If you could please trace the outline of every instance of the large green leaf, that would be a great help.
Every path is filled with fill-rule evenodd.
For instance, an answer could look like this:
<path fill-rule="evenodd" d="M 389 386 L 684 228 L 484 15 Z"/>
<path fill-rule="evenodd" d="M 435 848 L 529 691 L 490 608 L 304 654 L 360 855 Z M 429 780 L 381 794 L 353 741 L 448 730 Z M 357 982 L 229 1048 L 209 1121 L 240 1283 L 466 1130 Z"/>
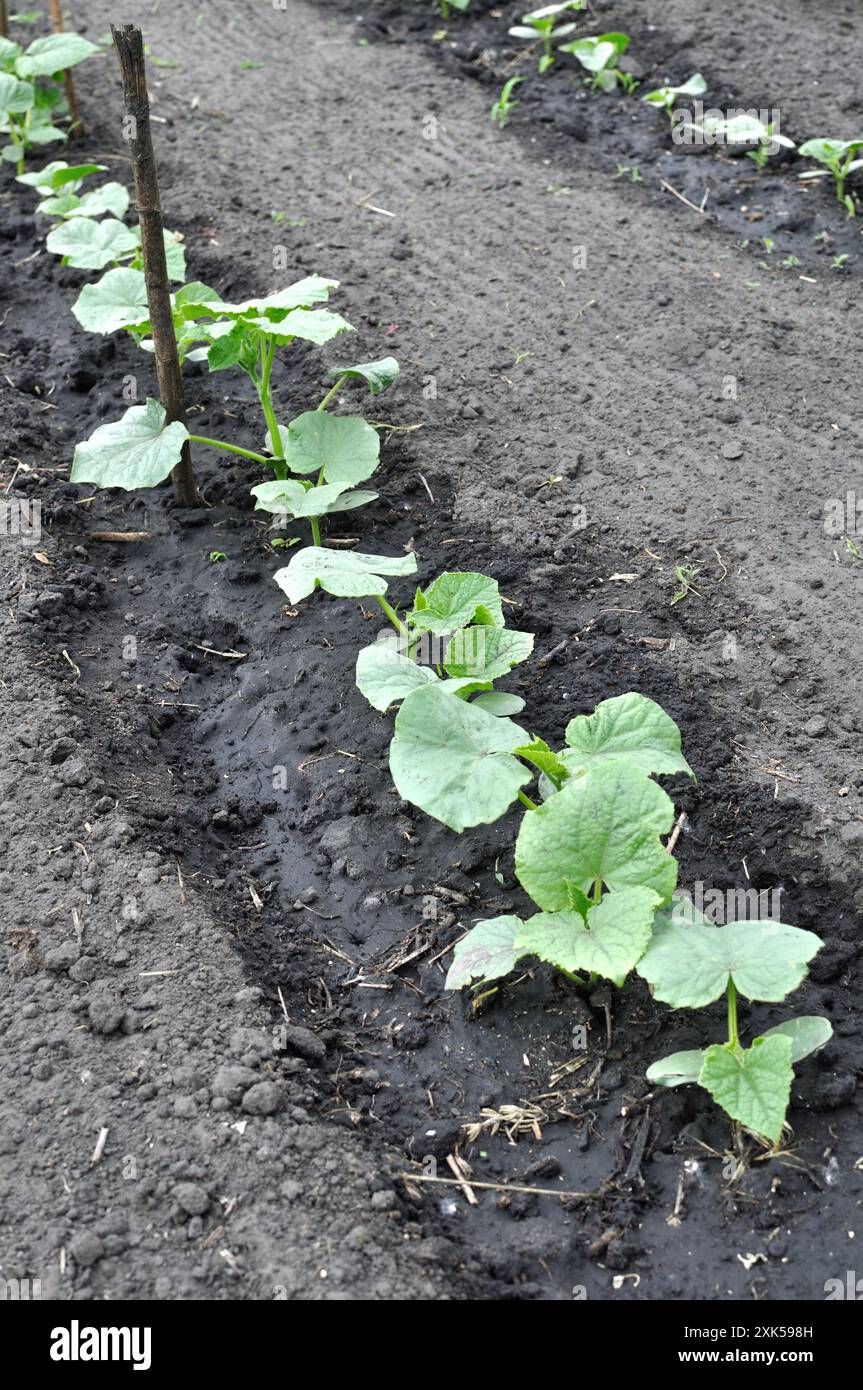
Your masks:
<path fill-rule="evenodd" d="M 35 39 L 16 62 L 21 77 L 49 76 L 72 67 L 99 51 L 98 46 L 76 33 L 66 32 Z"/>
<path fill-rule="evenodd" d="M 382 639 L 364 648 L 358 654 L 356 665 L 356 685 L 360 692 L 375 709 L 384 712 L 393 704 L 402 700 L 414 690 L 426 684 L 435 683 L 438 678 L 430 667 L 420 665 L 397 651 L 395 642 L 390 639 Z"/>
<path fill-rule="evenodd" d="M 333 595 L 345 597 L 366 597 L 386 593 L 387 583 L 383 576 L 407 575 L 416 572 L 417 561 L 414 554 L 398 557 L 379 556 L 350 551 L 337 551 L 321 547 L 309 546 L 297 553 L 287 566 L 277 571 L 272 577 L 293 604 L 309 596 L 318 586 Z"/>
<path fill-rule="evenodd" d="M 742 995 L 754 1000 L 777 1002 L 797 987 L 806 975 L 808 963 L 823 944 L 815 934 L 787 924 L 767 920 L 734 922 L 722 927 L 713 925 L 693 908 L 677 903 L 657 914 L 652 941 L 638 967 L 638 973 L 654 987 L 655 998 L 674 1007 L 701 1007 L 724 995 L 731 980 Z"/>
<path fill-rule="evenodd" d="M 147 321 L 149 314 L 145 280 L 143 272 L 129 268 L 119 268 L 108 271 L 98 282 L 83 287 L 71 310 L 84 330 L 104 334 Z"/>
<path fill-rule="evenodd" d="M 694 779 L 694 774 L 682 754 L 680 731 L 675 723 L 657 703 L 635 691 L 600 702 L 592 715 L 575 717 L 566 725 L 565 738 L 569 748 L 561 751 L 561 759 L 572 774 L 599 764 L 625 760 L 645 773 L 668 774 L 684 772 Z"/>
<path fill-rule="evenodd" d="M 374 362 L 357 364 L 351 367 L 330 369 L 328 375 L 335 377 L 344 377 L 362 379 L 367 383 L 372 396 L 377 396 L 390 387 L 399 375 L 400 369 L 397 360 L 392 357 L 385 357 Z"/>
<path fill-rule="evenodd" d="M 257 498 L 257 508 L 275 513 L 284 513 L 296 518 L 317 517 L 358 507 L 377 498 L 378 494 L 370 491 L 349 490 L 348 484 L 334 484 L 315 487 L 292 479 L 267 481 L 251 489 L 251 494 Z"/>
<path fill-rule="evenodd" d="M 677 864 L 666 852 L 659 837 L 670 830 L 674 817 L 673 803 L 657 784 L 626 762 L 598 765 L 579 778 L 566 782 L 563 788 L 523 820 L 516 846 L 515 869 L 520 882 L 541 908 L 553 912 L 567 909 L 572 885 L 587 894 L 597 879 L 614 890 L 638 886 L 653 889 L 663 901 L 671 896 L 676 883 Z"/>
<path fill-rule="evenodd" d="M 533 649 L 534 634 L 483 624 L 477 624 L 460 630 L 453 635 L 444 654 L 444 667 L 451 677 L 471 677 L 490 682 L 506 674 L 517 664 L 527 659 Z"/>
<path fill-rule="evenodd" d="M 308 411 L 295 418 L 282 433 L 284 456 L 291 470 L 300 474 L 321 473 L 326 483 L 352 485 L 370 478 L 378 465 L 380 446 L 378 434 L 367 422 L 356 416 L 333 416 L 326 412 Z"/>
<path fill-rule="evenodd" d="M 730 1117 L 776 1143 L 781 1137 L 793 1076 L 791 1063 L 792 1043 L 788 1036 L 776 1035 L 756 1039 L 748 1050 L 732 1044 L 716 1044 L 707 1048 L 698 1080 Z"/>
<path fill-rule="evenodd" d="M 276 320 L 268 317 L 245 320 L 258 331 L 273 336 L 277 343 L 283 344 L 299 339 L 321 346 L 342 333 L 356 331 L 342 316 L 325 309 L 314 310 L 299 308 Z"/>
<path fill-rule="evenodd" d="M 522 786 L 531 779 L 531 774 L 514 755 L 514 749 L 527 740 L 527 734 L 509 719 L 496 718 L 437 685 L 429 684 L 408 694 L 396 716 L 394 736 L 390 748 L 390 768 L 398 794 L 457 832 L 473 825 L 494 822 L 509 808 Z"/>
<path fill-rule="evenodd" d="M 158 401 L 148 397 L 145 406 L 132 406 L 121 419 L 98 427 L 90 438 L 76 447 L 71 474 L 71 482 L 90 482 L 102 487 L 118 487 L 129 490 L 155 486 L 165 478 L 179 461 L 183 445 L 188 436 L 186 426 L 179 422 L 165 424 L 166 412 Z"/>
<path fill-rule="evenodd" d="M 779 1035 L 789 1037 L 792 1043 L 791 1062 L 795 1063 L 803 1059 L 826 1044 L 833 1035 L 832 1025 L 827 1019 L 819 1016 L 799 1016 L 785 1021 L 778 1025 L 765 1031 L 761 1036 L 768 1037 Z"/>
<path fill-rule="evenodd" d="M 33 84 L 20 80 L 10 73 L 0 73 L 0 112 L 9 112 L 13 114 L 21 114 L 31 109 L 35 99 L 35 91 Z"/>
<path fill-rule="evenodd" d="M 541 912 L 527 920 L 515 943 L 522 953 L 535 955 L 570 973 L 587 971 L 598 974 L 620 986 L 642 955 L 650 938 L 654 913 L 660 899 L 650 888 L 635 887 L 605 894 L 600 903 L 587 909 L 587 921 L 578 911 Z"/>
<path fill-rule="evenodd" d="M 67 191 L 75 191 L 84 179 L 93 173 L 106 171 L 107 166 L 93 163 L 70 165 L 65 161 L 52 161 L 41 170 L 17 176 L 17 181 L 35 188 L 43 195 L 63 189 Z"/>
<path fill-rule="evenodd" d="M 106 218 L 100 221 L 86 217 L 73 217 L 54 227 L 46 239 L 47 249 L 54 254 L 65 257 L 69 265 L 81 269 L 101 269 L 106 265 L 121 258 L 135 249 L 137 244 L 134 232 L 122 222 L 113 218 Z"/>
<path fill-rule="evenodd" d="M 487 576 L 474 572 L 445 572 L 416 597 L 414 608 L 409 617 L 413 626 L 439 634 L 453 633 L 473 622 L 500 627 L 504 626 L 501 600 L 497 582 Z"/>
<path fill-rule="evenodd" d="M 517 916 L 500 916 L 477 923 L 455 946 L 451 965 L 445 980 L 445 989 L 455 990 L 474 982 L 485 982 L 506 976 L 513 970 L 520 956 L 526 953 L 515 947 L 516 936 L 523 930 L 523 924 Z"/>
<path fill-rule="evenodd" d="M 271 295 L 252 298 L 237 304 L 226 303 L 218 295 L 209 307 L 209 312 L 218 317 L 265 316 L 277 319 L 298 308 L 308 308 L 313 304 L 327 302 L 330 289 L 337 288 L 339 283 L 313 274 Z"/>
<path fill-rule="evenodd" d="M 129 192 L 121 183 L 110 181 L 82 195 L 67 192 L 61 193 L 39 204 L 37 211 L 53 216 L 71 217 L 97 217 L 107 212 L 119 219 L 123 218 L 129 206 Z"/>

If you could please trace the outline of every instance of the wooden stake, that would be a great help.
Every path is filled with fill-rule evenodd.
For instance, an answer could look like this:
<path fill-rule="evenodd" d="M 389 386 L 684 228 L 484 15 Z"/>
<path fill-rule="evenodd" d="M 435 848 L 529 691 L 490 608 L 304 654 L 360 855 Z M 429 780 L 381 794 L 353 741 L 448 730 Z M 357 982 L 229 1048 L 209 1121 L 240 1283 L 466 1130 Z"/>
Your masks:
<path fill-rule="evenodd" d="M 186 424 L 186 405 L 171 308 L 159 187 L 151 134 L 142 31 L 134 25 L 112 26 L 112 34 L 119 61 L 123 84 L 128 138 L 133 166 L 136 205 L 140 224 L 144 270 L 160 397 L 169 423 L 176 421 Z M 174 495 L 180 506 L 196 506 L 199 500 L 192 467 L 190 447 L 188 441 L 183 446 L 181 459 L 172 472 Z"/>
<path fill-rule="evenodd" d="M 8 36 L 8 16 L 6 0 L 0 0 L 0 37 L 4 37 Z"/>
<path fill-rule="evenodd" d="M 70 138 L 74 139 L 83 137 L 84 131 L 78 110 L 73 76 L 71 69 L 66 69 L 63 75 L 66 94 L 70 117 Z M 64 24 L 60 0 L 49 0 L 52 27 L 55 33 L 64 33 Z"/>

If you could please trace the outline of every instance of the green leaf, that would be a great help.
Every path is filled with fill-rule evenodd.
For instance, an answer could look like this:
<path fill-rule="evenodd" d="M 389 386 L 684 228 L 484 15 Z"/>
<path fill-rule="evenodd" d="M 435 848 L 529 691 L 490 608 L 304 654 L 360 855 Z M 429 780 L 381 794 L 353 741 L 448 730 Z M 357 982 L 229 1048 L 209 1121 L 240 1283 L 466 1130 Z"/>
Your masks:
<path fill-rule="evenodd" d="M 815 138 L 800 144 L 798 154 L 806 158 L 812 158 L 831 167 L 838 165 L 846 156 L 863 147 L 863 140 L 857 141 L 846 141 L 822 138 Z"/>
<path fill-rule="evenodd" d="M 24 77 L 47 76 L 69 69 L 99 51 L 98 46 L 76 33 L 67 32 L 35 39 L 17 61 L 18 72 Z"/>
<path fill-rule="evenodd" d="M 807 972 L 807 964 L 823 944 L 813 933 L 776 921 L 740 921 L 719 928 L 700 916 L 695 909 L 678 902 L 657 914 L 652 941 L 637 970 L 654 988 L 655 998 L 674 1007 L 701 1007 L 724 995 L 731 980 L 739 992 L 749 999 L 778 1002 L 799 985 Z"/>
<path fill-rule="evenodd" d="M 256 330 L 273 336 L 278 343 L 283 344 L 299 339 L 321 346 L 342 333 L 356 331 L 343 317 L 328 310 L 309 310 L 300 308 L 292 311 L 277 321 L 269 318 L 255 318 L 247 320 Z"/>
<path fill-rule="evenodd" d="M 395 637 L 386 637 L 364 648 L 358 654 L 356 665 L 356 685 L 360 692 L 375 709 L 384 712 L 393 704 L 404 699 L 414 690 L 424 685 L 437 682 L 437 676 L 430 667 L 419 665 L 398 651 Z"/>
<path fill-rule="evenodd" d="M 534 634 L 483 624 L 478 624 L 460 630 L 454 634 L 445 651 L 443 665 L 451 677 L 471 677 L 490 682 L 506 674 L 517 664 L 527 659 L 533 649 Z"/>
<path fill-rule="evenodd" d="M 108 271 L 97 283 L 84 285 L 71 311 L 84 330 L 104 334 L 147 321 L 149 315 L 145 279 L 141 271 L 128 268 L 119 268 Z"/>
<path fill-rule="evenodd" d="M 591 716 L 578 716 L 570 721 L 565 732 L 566 741 L 572 751 L 562 750 L 561 759 L 572 774 L 587 768 L 624 759 L 647 774 L 671 774 L 684 771 L 694 780 L 694 774 L 682 755 L 680 731 L 674 722 L 657 703 L 635 691 L 600 702 Z"/>
<path fill-rule="evenodd" d="M 90 438 L 76 447 L 71 474 L 71 482 L 88 482 L 104 487 L 118 487 L 129 490 L 155 486 L 165 478 L 179 461 L 183 445 L 188 436 L 186 426 L 179 422 L 165 424 L 166 412 L 158 401 L 148 397 L 145 406 L 132 406 L 121 419 L 98 427 Z"/>
<path fill-rule="evenodd" d="M 657 784 L 626 762 L 596 766 L 575 781 L 571 780 L 534 811 L 524 817 L 517 840 L 515 862 L 517 877 L 539 907 L 551 912 L 564 910 L 569 906 L 568 887 L 574 885 L 586 894 L 597 879 L 614 891 L 637 886 L 653 889 L 663 901 L 671 896 L 676 883 L 677 864 L 666 852 L 659 837 L 669 832 L 674 818 L 674 807 L 669 797 Z"/>
<path fill-rule="evenodd" d="M 385 357 L 374 362 L 357 364 L 351 367 L 330 369 L 328 375 L 338 378 L 344 376 L 361 379 L 367 383 L 372 396 L 377 396 L 390 387 L 399 375 L 400 369 L 397 360 L 392 357 Z"/>
<path fill-rule="evenodd" d="M 798 1016 L 765 1031 L 762 1036 L 766 1038 L 778 1035 L 790 1038 L 792 1046 L 791 1057 L 792 1064 L 798 1062 L 826 1044 L 833 1035 L 833 1028 L 827 1019 L 819 1016 Z"/>
<path fill-rule="evenodd" d="M 68 217 L 97 217 L 107 212 L 121 220 L 125 215 L 129 205 L 129 192 L 123 185 L 117 182 L 108 182 L 76 198 L 74 206 L 67 206 L 54 205 L 54 200 L 48 200 L 39 206 L 38 211 L 53 215 L 57 214 Z"/>
<path fill-rule="evenodd" d="M 282 317 L 290 311 L 327 301 L 330 289 L 337 288 L 340 282 L 313 275 L 301 280 L 271 295 L 249 299 L 238 304 L 226 303 L 217 296 L 211 307 L 214 316 L 237 317 L 247 315 Z"/>
<path fill-rule="evenodd" d="M 531 763 L 553 784 L 553 788 L 557 789 L 567 779 L 569 772 L 566 764 L 557 754 L 552 751 L 544 740 L 535 737 L 530 743 L 516 750 L 519 756 Z"/>
<path fill-rule="evenodd" d="M 33 106 L 35 98 L 35 90 L 32 84 L 20 80 L 12 74 L 0 73 L 0 111 L 20 114 L 30 110 Z"/>
<path fill-rule="evenodd" d="M 53 228 L 46 240 L 47 249 L 54 254 L 65 257 L 70 266 L 82 269 L 100 269 L 136 248 L 135 233 L 122 222 L 112 218 L 107 218 L 100 221 L 85 217 L 74 217 Z"/>
<path fill-rule="evenodd" d="M 405 699 L 396 718 L 394 735 L 390 748 L 390 768 L 398 794 L 457 832 L 473 825 L 493 822 L 503 815 L 532 774 L 513 756 L 515 747 L 527 740 L 524 731 L 510 720 L 497 718 L 457 697 L 437 684 L 415 690 Z"/>
<path fill-rule="evenodd" d="M 730 1117 L 776 1143 L 781 1137 L 793 1076 L 791 1062 L 792 1040 L 784 1035 L 756 1039 L 750 1048 L 745 1050 L 730 1044 L 716 1044 L 707 1048 L 698 1081 Z"/>
<path fill-rule="evenodd" d="M 630 42 L 630 36 L 619 32 L 609 32 L 598 36 L 589 36 L 580 38 L 560 46 L 560 51 L 573 54 L 583 68 L 592 73 L 597 74 L 626 50 Z"/>
<path fill-rule="evenodd" d="M 496 717 L 510 717 L 520 714 L 525 706 L 525 701 L 520 697 L 505 692 L 492 691 L 478 695 L 472 703 L 477 707 Z"/>
<path fill-rule="evenodd" d="M 646 1071 L 646 1078 L 651 1084 L 666 1087 L 672 1087 L 683 1084 L 697 1084 L 706 1054 L 706 1050 L 698 1049 L 671 1054 L 651 1064 Z"/>
<path fill-rule="evenodd" d="M 445 980 L 445 988 L 449 990 L 459 989 L 473 981 L 483 982 L 504 977 L 512 971 L 522 952 L 515 948 L 515 938 L 524 926 L 518 916 L 500 916 L 479 922 L 455 947 L 451 965 Z"/>
<path fill-rule="evenodd" d="M 14 67 L 15 60 L 21 52 L 21 46 L 17 43 L 4 36 L 0 36 L 0 67 Z"/>
<path fill-rule="evenodd" d="M 585 971 L 596 973 L 620 986 L 642 955 L 650 938 L 654 912 L 661 899 L 649 888 L 635 887 L 605 894 L 600 904 L 588 908 L 587 923 L 578 911 L 541 912 L 529 918 L 514 943 L 522 952 L 532 954 L 570 973 Z"/>
<path fill-rule="evenodd" d="M 377 556 L 348 551 L 341 552 L 321 547 L 310 546 L 297 553 L 286 567 L 276 572 L 273 577 L 293 605 L 309 596 L 319 586 L 330 594 L 345 597 L 366 597 L 385 593 L 388 585 L 382 576 L 405 575 L 415 573 L 418 562 L 414 554 L 398 557 Z"/>
<path fill-rule="evenodd" d="M 17 181 L 36 188 L 43 195 L 63 188 L 67 191 L 75 191 L 85 179 L 93 173 L 106 171 L 107 166 L 91 163 L 70 165 L 65 161 L 52 161 L 40 171 L 18 175 Z M 70 184 L 74 185 L 73 189 L 68 188 Z"/>
<path fill-rule="evenodd" d="M 175 316 L 186 320 L 190 320 L 209 315 L 212 310 L 212 306 L 220 301 L 220 297 L 217 292 L 201 282 L 190 282 L 176 291 L 173 297 L 173 305 Z"/>
<path fill-rule="evenodd" d="M 497 627 L 504 627 L 501 601 L 497 582 L 487 576 L 474 572 L 444 572 L 423 592 L 421 608 L 416 603 L 408 621 L 415 627 L 441 634 L 452 633 L 474 621 Z"/>
<path fill-rule="evenodd" d="M 289 514 L 295 518 L 319 517 L 333 512 L 353 509 L 377 498 L 378 493 L 366 491 L 348 491 L 349 484 L 333 484 L 316 487 L 307 485 L 292 479 L 265 482 L 251 489 L 251 494 L 256 497 L 258 509 Z"/>
<path fill-rule="evenodd" d="M 286 432 L 282 431 L 283 455 L 292 471 L 299 474 L 322 473 L 326 483 L 353 485 L 371 477 L 378 465 L 380 445 L 377 433 L 367 422 L 356 416 L 334 416 L 324 412 L 310 411 L 302 414 L 290 422 Z"/>

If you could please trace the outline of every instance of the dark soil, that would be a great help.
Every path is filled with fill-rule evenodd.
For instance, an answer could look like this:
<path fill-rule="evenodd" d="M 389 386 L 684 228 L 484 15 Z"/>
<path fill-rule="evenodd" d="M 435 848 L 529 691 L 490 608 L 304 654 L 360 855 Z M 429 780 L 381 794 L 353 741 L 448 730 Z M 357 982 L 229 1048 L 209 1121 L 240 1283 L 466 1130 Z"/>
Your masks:
<path fill-rule="evenodd" d="M 448 948 L 475 919 L 525 906 L 510 869 L 518 816 L 456 836 L 396 798 L 386 767 L 391 719 L 372 713 L 352 686 L 355 654 L 379 629 L 380 613 L 321 595 L 290 611 L 269 576 L 283 562 L 251 508 L 249 466 L 198 453 L 203 508 L 178 511 L 168 492 L 95 495 L 66 481 L 73 442 L 122 411 L 129 376 L 151 392 L 150 363 L 120 336 L 102 341 L 79 332 L 68 306 L 85 278 L 43 253 L 29 193 L 9 180 L 4 193 L 3 485 L 44 502 L 43 563 L 9 540 L 3 546 L 7 716 L 3 737 L 7 989 L 0 1000 L 5 1070 L 0 1275 L 43 1279 L 53 1297 L 234 1298 L 811 1299 L 852 1266 L 861 1188 L 856 1090 L 863 1062 L 859 1012 L 863 825 L 858 616 L 863 565 L 823 524 L 825 504 L 860 486 L 859 347 L 851 329 L 858 236 L 819 187 L 801 194 L 789 171 L 767 175 L 744 194 L 778 249 L 759 267 L 737 187 L 750 161 L 670 153 L 658 121 L 632 101 L 584 97 L 571 69 L 529 86 L 511 127 L 496 133 L 485 117 L 511 50 L 504 19 L 481 13 L 437 40 L 434 12 L 373 8 L 360 23 L 327 5 L 244 15 L 215 0 L 203 26 L 160 11 L 147 31 L 153 54 L 179 62 L 152 72 L 166 223 L 186 232 L 190 276 L 243 296 L 315 270 L 343 281 L 334 303 L 357 326 L 356 361 L 394 352 L 404 375 L 366 415 L 418 430 L 385 436 L 378 502 L 329 528 L 369 552 L 417 550 L 422 581 L 447 568 L 475 568 L 498 578 L 514 623 L 537 634 L 536 656 L 505 684 L 528 700 L 523 722 L 554 744 L 569 717 L 629 688 L 657 698 L 679 723 L 698 782 L 666 780 L 687 821 L 677 849 L 683 887 L 782 889 L 783 919 L 819 932 L 826 944 L 790 1008 L 755 1006 L 743 1021 L 758 1030 L 793 1012 L 827 1014 L 835 1040 L 797 1069 L 788 1149 L 768 1162 L 751 1142 L 735 1152 L 727 1120 L 695 1087 L 651 1095 L 643 1071 L 655 1057 L 722 1036 L 722 1009 L 676 1015 L 652 1003 L 641 981 L 590 1002 L 546 969 L 524 973 L 471 1016 L 467 999 L 443 992 Z M 718 17 L 681 41 L 679 3 L 659 32 L 616 5 L 602 7 L 602 27 L 627 29 L 646 74 L 729 82 Z M 257 448 L 262 426 L 242 381 L 190 367 L 186 387 L 196 429 Z M 81 70 L 86 152 L 124 179 L 116 77 L 109 57 Z M 284 419 L 316 402 L 340 346 L 286 359 L 276 389 Z M 782 104 L 786 134 L 852 134 L 847 114 L 817 132 L 784 116 L 802 69 L 779 48 L 767 99 L 748 84 L 734 105 Z M 542 1195 L 478 1190 L 476 1208 L 454 1187 L 404 1183 L 402 1173 L 451 1175 L 446 1158 L 458 1150 L 479 1181 L 544 1189 Z M 807 10 L 762 15 L 765 33 L 807 33 Z M 675 563 L 699 564 L 695 594 L 672 606 Z M 91 37 L 132 10 L 92 4 Z M 705 218 L 661 191 L 657 173 L 696 203 L 710 190 Z M 464 1131 L 497 1113 L 522 1122 L 517 1132 Z M 111 545 L 92 538 L 100 530 L 147 531 L 147 540 Z M 272 271 L 274 247 L 287 246 L 290 274 Z M 831 256 L 848 245 L 851 270 L 830 271 Z M 609 176 L 635 162 L 643 182 Z M 102 1158 L 90 1161 L 101 1128 L 110 1131 Z M 800 199 L 802 225 L 779 224 Z M 773 267 L 793 253 L 802 271 Z"/>

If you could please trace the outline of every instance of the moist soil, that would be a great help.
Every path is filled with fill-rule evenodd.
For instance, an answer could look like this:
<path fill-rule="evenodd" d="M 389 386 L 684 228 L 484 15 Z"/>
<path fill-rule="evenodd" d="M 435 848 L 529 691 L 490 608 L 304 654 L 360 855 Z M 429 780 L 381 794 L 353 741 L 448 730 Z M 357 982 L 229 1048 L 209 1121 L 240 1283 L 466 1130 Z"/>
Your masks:
<path fill-rule="evenodd" d="M 652 1002 L 641 980 L 588 998 L 544 967 L 521 972 L 478 1007 L 442 989 L 451 947 L 476 919 L 526 907 L 511 870 L 518 814 L 456 836 L 396 797 L 386 766 L 392 718 L 372 712 L 353 687 L 355 653 L 381 629 L 380 611 L 320 594 L 292 610 L 270 578 L 286 558 L 251 507 L 249 465 L 196 451 L 204 506 L 178 510 L 168 490 L 98 493 L 66 482 L 73 443 L 153 389 L 150 366 L 127 340 L 82 334 L 68 309 L 85 277 L 46 254 L 28 190 L 4 185 L 3 486 L 44 503 L 40 545 L 3 541 L 5 901 L 0 1276 L 43 1280 L 44 1296 L 84 1298 L 810 1299 L 851 1268 L 859 1199 L 861 743 L 858 618 L 863 564 L 824 524 L 825 506 L 858 487 L 863 431 L 853 412 L 858 234 L 820 188 L 800 192 L 790 169 L 752 180 L 746 159 L 678 152 L 634 99 L 586 98 L 571 69 L 523 88 L 523 104 L 504 133 L 488 126 L 487 107 L 514 48 L 492 12 L 445 26 L 422 9 L 257 6 L 241 23 L 217 0 L 202 23 L 160 10 L 147 29 L 166 223 L 185 232 L 190 276 L 242 297 L 317 270 L 343 281 L 333 303 L 358 327 L 351 361 L 396 354 L 403 372 L 395 391 L 370 404 L 346 392 L 340 406 L 386 423 L 377 502 L 329 526 L 329 538 L 374 553 L 417 552 L 421 582 L 448 568 L 476 568 L 498 579 L 511 624 L 537 633 L 535 656 L 502 684 L 527 700 L 522 722 L 554 745 L 571 717 L 626 689 L 651 695 L 678 721 L 697 780 L 663 779 L 686 821 L 675 849 L 683 888 L 781 892 L 782 916 L 826 941 L 789 1006 L 752 1006 L 742 1023 L 757 1032 L 791 1013 L 826 1013 L 835 1039 L 796 1069 L 788 1143 L 774 1156 L 740 1135 L 696 1087 L 652 1093 L 643 1072 L 656 1057 L 723 1037 L 722 1007 L 678 1015 Z M 798 95 L 812 78 L 816 22 L 802 4 L 762 16 L 762 43 L 791 31 L 764 100 L 740 55 L 758 35 L 744 8 L 676 5 L 655 30 L 624 6 L 603 6 L 600 27 L 626 29 L 647 82 L 701 70 L 736 105 L 781 105 L 785 134 L 853 134 L 849 103 Z M 261 424 L 244 382 L 189 365 L 186 388 L 195 431 L 259 448 Z M 126 181 L 119 88 L 111 55 L 80 70 L 84 155 Z M 318 401 L 326 367 L 348 360 L 342 343 L 283 357 L 276 408 L 287 419 Z M 748 246 L 739 180 L 780 249 L 763 258 Z M 93 3 L 84 30 L 94 38 L 133 9 Z M 672 604 L 682 563 L 698 566 L 692 594 Z M 455 1184 L 450 1160 L 470 1165 L 476 1204 Z M 698 207 L 709 184 L 706 216 L 663 191 L 661 176 Z M 723 24 L 733 9 L 739 49 L 728 54 Z M 273 118 L 274 78 L 287 95 Z M 642 181 L 612 175 L 637 163 Z"/>

